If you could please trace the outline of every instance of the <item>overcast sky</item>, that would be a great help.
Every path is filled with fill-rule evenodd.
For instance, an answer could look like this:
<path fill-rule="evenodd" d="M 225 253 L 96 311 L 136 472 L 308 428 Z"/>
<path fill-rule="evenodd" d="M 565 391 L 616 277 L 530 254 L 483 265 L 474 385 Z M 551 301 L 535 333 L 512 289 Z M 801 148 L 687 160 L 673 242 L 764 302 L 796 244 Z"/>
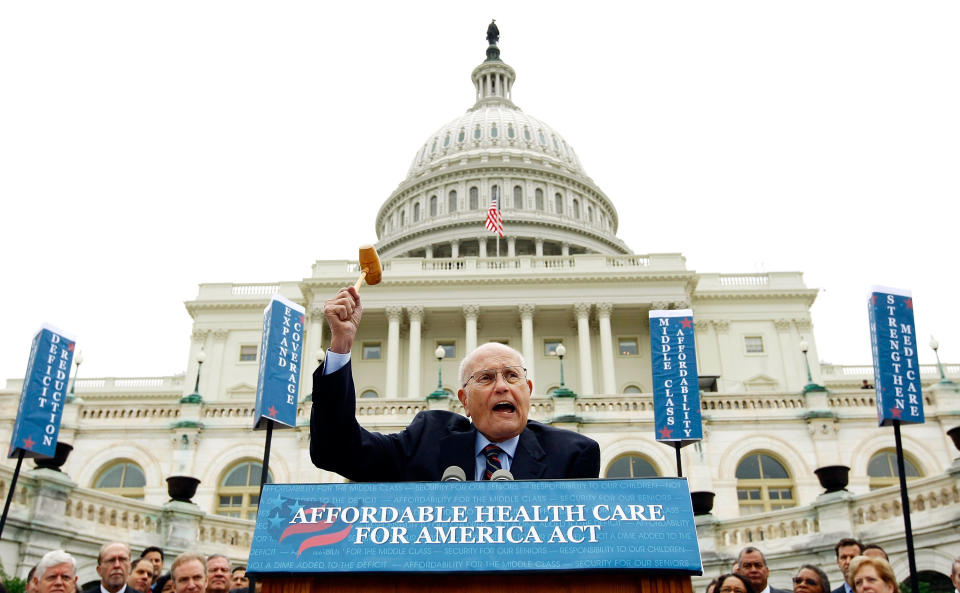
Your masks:
<path fill-rule="evenodd" d="M 589 175 L 619 208 L 619 235 L 635 253 L 683 252 L 689 268 L 701 272 L 803 271 L 808 286 L 822 289 L 812 312 L 820 359 L 836 363 L 870 364 L 865 294 L 875 284 L 912 289 L 921 344 L 936 334 L 943 360 L 960 363 L 956 215 L 960 183 L 960 2 L 813 1 L 809 2 L 382 2 L 8 2 L 0 3 L 0 321 L 0 379 L 23 377 L 31 338 L 45 321 L 74 334 L 85 357 L 81 377 L 177 374 L 186 368 L 191 322 L 182 302 L 193 299 L 201 282 L 265 282 L 302 279 L 315 259 L 353 259 L 361 242 L 375 242 L 374 212 L 403 179 L 416 152 L 431 133 L 472 106 L 471 70 L 484 59 L 486 25 L 497 18 L 503 59 L 518 71 L 513 98 L 523 110 L 551 125 L 573 145 Z M 682 217 L 688 231 L 660 224 L 666 215 Z M 919 360 L 933 363 L 933 352 L 924 346 Z"/>

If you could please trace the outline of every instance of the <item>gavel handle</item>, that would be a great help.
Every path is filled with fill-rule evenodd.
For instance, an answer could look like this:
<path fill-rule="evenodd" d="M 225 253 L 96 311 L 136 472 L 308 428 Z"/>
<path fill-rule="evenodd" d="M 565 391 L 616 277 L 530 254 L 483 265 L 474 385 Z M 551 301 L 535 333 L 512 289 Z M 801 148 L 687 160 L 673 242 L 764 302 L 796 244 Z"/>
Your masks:
<path fill-rule="evenodd" d="M 354 286 L 355 290 L 359 290 L 359 289 L 362 285 L 365 279 L 367 274 L 367 270 L 366 269 L 362 270 L 362 271 L 360 276 L 356 282 Z"/>

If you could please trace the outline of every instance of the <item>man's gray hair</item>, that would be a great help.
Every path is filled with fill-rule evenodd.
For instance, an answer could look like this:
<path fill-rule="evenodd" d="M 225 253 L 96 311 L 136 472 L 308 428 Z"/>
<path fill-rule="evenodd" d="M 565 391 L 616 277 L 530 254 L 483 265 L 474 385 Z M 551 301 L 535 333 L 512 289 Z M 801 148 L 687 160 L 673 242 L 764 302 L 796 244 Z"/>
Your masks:
<path fill-rule="evenodd" d="M 960 574 L 960 556 L 956 557 L 952 564 L 951 579 L 959 574 Z"/>
<path fill-rule="evenodd" d="M 465 356 L 461 362 L 459 368 L 459 378 L 460 376 L 459 386 L 462 388 L 472 373 L 468 373 L 468 364 L 475 357 L 476 353 L 483 349 L 490 347 L 500 347 L 508 350 L 515 354 L 520 359 L 520 366 L 526 368 L 526 364 L 523 355 L 515 349 L 505 344 L 498 342 L 488 342 L 479 346 Z"/>
<path fill-rule="evenodd" d="M 107 542 L 100 547 L 98 554 L 98 565 L 103 562 L 103 556 L 107 549 L 112 546 L 116 545 L 120 545 L 125 547 L 127 551 L 128 561 L 131 554 L 131 550 L 128 544 L 121 542 Z"/>
<path fill-rule="evenodd" d="M 51 567 L 66 563 L 71 565 L 75 577 L 76 575 L 76 561 L 70 554 L 61 549 L 48 552 L 43 556 L 37 565 L 35 570 L 34 577 L 39 581 L 47 570 Z"/>
<path fill-rule="evenodd" d="M 766 566 L 767 564 L 765 556 L 762 551 L 755 547 L 751 546 L 747 546 L 740 550 L 737 556 L 737 564 L 739 565 L 743 555 L 746 554 L 755 552 L 759 553 L 764 564 Z"/>

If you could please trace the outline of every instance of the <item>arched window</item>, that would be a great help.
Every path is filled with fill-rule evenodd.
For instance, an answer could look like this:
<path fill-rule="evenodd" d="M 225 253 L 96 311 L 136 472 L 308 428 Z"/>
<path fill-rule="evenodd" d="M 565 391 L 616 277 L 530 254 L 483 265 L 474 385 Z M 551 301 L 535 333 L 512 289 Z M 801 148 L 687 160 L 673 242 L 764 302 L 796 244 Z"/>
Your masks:
<path fill-rule="evenodd" d="M 93 483 L 93 488 L 105 492 L 116 495 L 139 500 L 144 500 L 145 475 L 141 467 L 133 461 L 124 459 L 110 463 L 98 473 Z"/>
<path fill-rule="evenodd" d="M 887 449 L 878 452 L 873 455 L 868 463 L 867 472 L 870 478 L 869 485 L 871 490 L 899 484 L 899 475 L 895 450 Z M 904 471 L 908 480 L 923 476 L 918 465 L 905 454 L 904 459 Z"/>
<path fill-rule="evenodd" d="M 558 215 L 563 213 L 563 196 L 559 193 L 555 193 L 555 211 Z"/>
<path fill-rule="evenodd" d="M 796 502 L 794 497 L 792 479 L 784 465 L 769 454 L 763 453 L 751 453 L 742 459 L 736 468 L 737 489 L 740 511 L 742 515 L 778 510 L 795 506 Z"/>
<path fill-rule="evenodd" d="M 624 387 L 624 394 L 639 394 L 643 393 L 641 387 L 637 385 L 632 384 Z"/>
<path fill-rule="evenodd" d="M 377 398 L 378 396 L 377 392 L 375 390 L 369 389 L 364 391 L 363 391 L 361 395 L 359 396 L 362 398 Z"/>
<path fill-rule="evenodd" d="M 443 145 L 444 147 L 445 148 L 449 146 L 451 137 L 449 132 L 447 132 L 445 136 Z"/>
<path fill-rule="evenodd" d="M 457 142 L 459 143 L 463 143 L 465 139 L 465 131 L 462 127 L 458 133 Z"/>
<path fill-rule="evenodd" d="M 448 197 L 448 212 L 456 212 L 457 208 L 457 192 L 454 190 L 450 190 Z"/>
<path fill-rule="evenodd" d="M 481 139 L 482 135 L 481 127 L 478 124 L 475 128 L 474 132 L 474 136 L 475 140 L 477 140 Z"/>
<path fill-rule="evenodd" d="M 234 465 L 226 471 L 223 477 L 218 483 L 215 513 L 219 515 L 249 519 L 255 519 L 259 502 L 260 483 L 263 466 L 259 461 L 251 460 L 245 460 Z M 268 472 L 267 483 L 273 483 L 272 473 Z"/>
<path fill-rule="evenodd" d="M 400 225 L 401 227 L 405 226 L 406 222 L 405 217 L 405 210 L 401 210 L 400 213 Z"/>
<path fill-rule="evenodd" d="M 413 212 L 413 218 L 414 222 L 416 222 L 420 220 L 420 204 L 421 203 L 418 202 L 414 203 Z"/>
<path fill-rule="evenodd" d="M 494 124 L 491 124 L 490 135 L 492 138 L 496 138 L 498 135 L 498 128 L 495 122 Z"/>
<path fill-rule="evenodd" d="M 469 191 L 469 207 L 471 210 L 475 210 L 479 208 L 479 202 L 478 187 L 471 187 Z"/>
<path fill-rule="evenodd" d="M 430 216 L 436 216 L 438 212 L 438 203 L 437 196 L 435 195 L 430 197 L 429 206 Z"/>
<path fill-rule="evenodd" d="M 514 208 L 519 209 L 523 209 L 523 193 L 521 185 L 516 185 L 513 189 L 513 202 Z"/>
<path fill-rule="evenodd" d="M 498 207 L 502 208 L 503 205 L 499 203 L 500 196 L 499 191 L 498 185 L 492 185 L 490 190 L 491 200 L 496 199 L 498 200 Z"/>
<path fill-rule="evenodd" d="M 657 469 L 650 460 L 636 453 L 629 453 L 616 457 L 608 467 L 605 476 L 607 478 L 635 478 L 656 477 L 660 475 Z"/>
<path fill-rule="evenodd" d="M 590 223 L 594 223 L 594 211 L 592 207 L 593 206 L 588 206 L 588 219 Z"/>
<path fill-rule="evenodd" d="M 573 207 L 573 216 L 578 219 L 580 218 L 580 204 L 578 200 L 574 199 L 572 203 Z"/>
<path fill-rule="evenodd" d="M 544 211 L 544 191 L 540 188 L 535 188 L 535 208 L 540 211 Z"/>
<path fill-rule="evenodd" d="M 513 124 L 511 123 L 512 124 L 508 124 L 508 130 L 507 132 L 508 138 L 512 139 L 515 138 L 515 130 Z"/>

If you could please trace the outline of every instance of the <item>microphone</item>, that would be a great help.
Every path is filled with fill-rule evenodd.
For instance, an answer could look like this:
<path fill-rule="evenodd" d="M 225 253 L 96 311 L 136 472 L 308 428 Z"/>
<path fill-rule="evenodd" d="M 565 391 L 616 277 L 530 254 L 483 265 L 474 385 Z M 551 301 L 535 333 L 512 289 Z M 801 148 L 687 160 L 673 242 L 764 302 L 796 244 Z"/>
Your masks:
<path fill-rule="evenodd" d="M 441 481 L 446 482 L 448 481 L 453 482 L 463 482 L 467 479 L 464 470 L 457 466 L 449 466 L 443 473 Z"/>
<path fill-rule="evenodd" d="M 494 472 L 491 476 L 490 481 L 514 481 L 514 477 L 510 471 L 503 469 L 499 469 Z"/>

